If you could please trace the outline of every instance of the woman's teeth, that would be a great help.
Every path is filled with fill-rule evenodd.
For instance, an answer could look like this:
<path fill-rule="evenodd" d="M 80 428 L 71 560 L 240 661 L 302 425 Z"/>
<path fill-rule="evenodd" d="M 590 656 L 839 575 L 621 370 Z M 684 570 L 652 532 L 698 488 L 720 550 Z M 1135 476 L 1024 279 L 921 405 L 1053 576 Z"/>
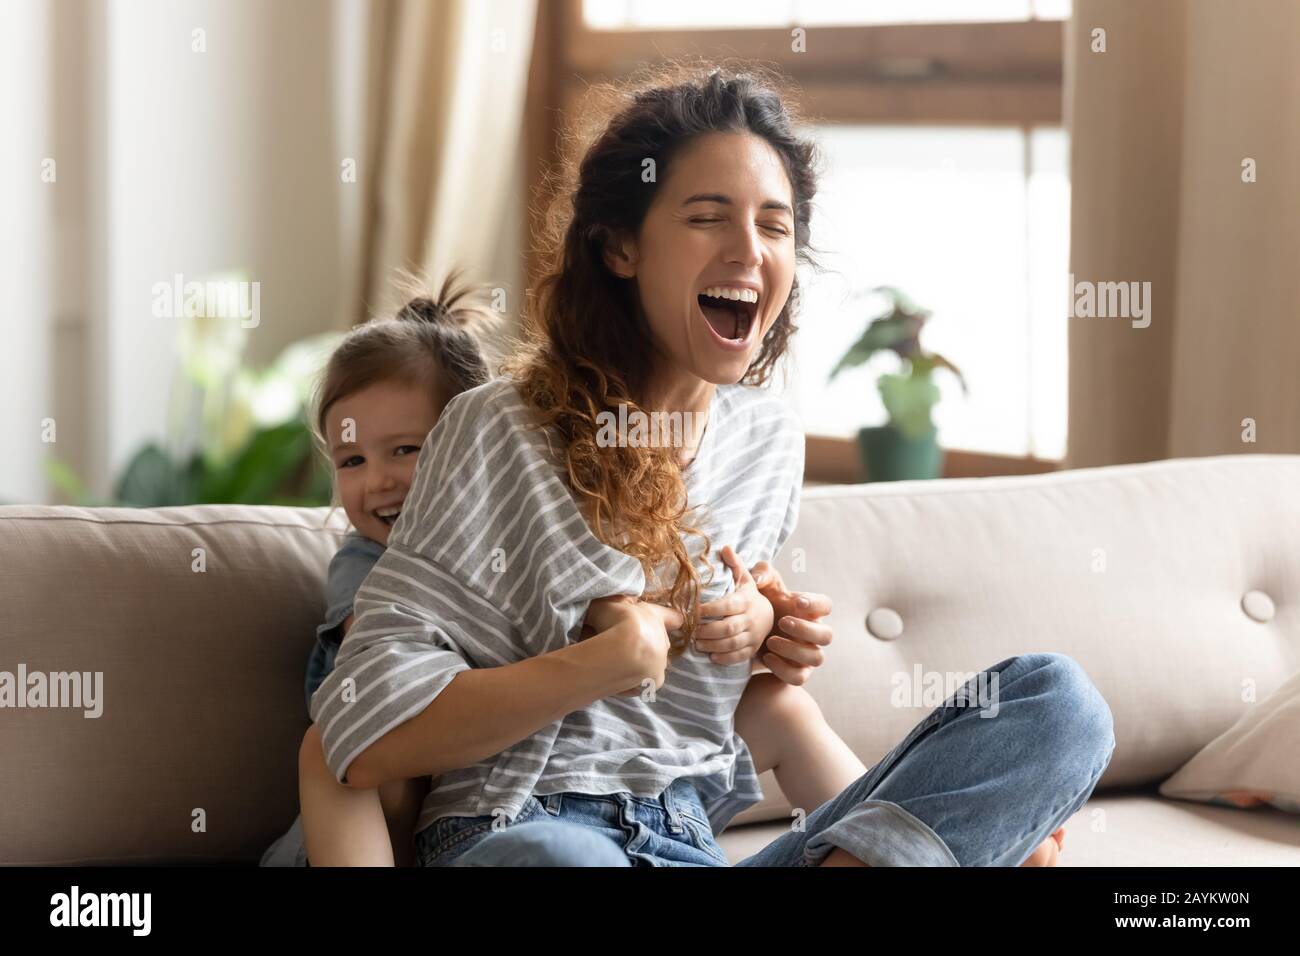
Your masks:
<path fill-rule="evenodd" d="M 700 294 L 713 298 L 729 299 L 757 304 L 759 296 L 756 291 L 749 289 L 734 289 L 726 287 L 710 287 Z"/>

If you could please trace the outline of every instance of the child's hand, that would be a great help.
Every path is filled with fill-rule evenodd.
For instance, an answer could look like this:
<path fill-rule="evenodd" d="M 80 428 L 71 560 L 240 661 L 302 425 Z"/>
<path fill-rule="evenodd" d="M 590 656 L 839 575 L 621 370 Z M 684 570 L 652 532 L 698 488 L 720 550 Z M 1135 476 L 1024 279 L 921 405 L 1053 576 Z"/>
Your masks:
<path fill-rule="evenodd" d="M 700 619 L 716 617 L 723 619 L 699 626 L 695 638 L 695 647 L 701 653 L 708 654 L 714 663 L 723 664 L 737 663 L 752 659 L 772 631 L 774 618 L 773 606 L 760 592 L 753 578 L 729 544 L 720 551 L 723 561 L 731 571 L 736 583 L 734 591 L 720 599 L 701 605 L 699 611 Z"/>

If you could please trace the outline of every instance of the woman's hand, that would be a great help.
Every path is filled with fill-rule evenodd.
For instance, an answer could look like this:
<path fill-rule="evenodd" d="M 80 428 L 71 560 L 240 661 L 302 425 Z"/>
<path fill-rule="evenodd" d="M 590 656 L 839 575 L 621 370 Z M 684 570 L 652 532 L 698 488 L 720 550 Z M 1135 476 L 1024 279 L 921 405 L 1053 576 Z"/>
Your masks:
<path fill-rule="evenodd" d="M 734 576 L 735 589 L 728 595 L 700 606 L 699 613 L 701 619 L 717 617 L 721 620 L 699 626 L 695 638 L 695 646 L 698 651 L 709 655 L 712 662 L 720 664 L 737 663 L 752 659 L 772 630 L 774 617 L 773 606 L 761 592 L 749 571 L 745 568 L 729 544 L 720 551 L 723 560 Z"/>
<path fill-rule="evenodd" d="M 821 648 L 832 642 L 832 631 L 829 625 L 820 623 L 820 619 L 830 613 L 832 606 L 829 597 L 817 593 L 787 591 L 779 574 L 768 562 L 760 562 L 751 570 L 752 577 L 758 589 L 772 606 L 777 628 L 767 640 L 758 658 L 779 678 L 789 684 L 802 685 L 808 680 L 813 670 L 825 661 Z"/>
<path fill-rule="evenodd" d="M 643 601 L 629 595 L 614 595 L 591 600 L 584 620 L 581 639 L 600 640 L 607 646 L 618 672 L 643 675 L 636 685 L 618 692 L 618 696 L 639 696 L 645 688 L 645 680 L 653 680 L 656 690 L 665 682 L 671 641 L 667 632 L 680 628 L 684 624 L 682 614 L 675 609 Z"/>
<path fill-rule="evenodd" d="M 639 602 L 636 597 L 619 594 L 594 599 L 589 603 L 583 624 L 583 638 L 608 630 L 626 619 L 632 612 L 632 607 Z"/>

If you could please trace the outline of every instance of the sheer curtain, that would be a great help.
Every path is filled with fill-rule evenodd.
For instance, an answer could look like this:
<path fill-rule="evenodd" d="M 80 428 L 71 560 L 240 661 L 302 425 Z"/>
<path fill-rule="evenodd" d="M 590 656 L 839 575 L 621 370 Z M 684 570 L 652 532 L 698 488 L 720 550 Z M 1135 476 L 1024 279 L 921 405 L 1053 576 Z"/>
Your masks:
<path fill-rule="evenodd" d="M 397 267 L 424 269 L 437 277 L 454 265 L 468 265 L 475 277 L 502 291 L 501 304 L 514 317 L 523 299 L 523 225 L 527 193 L 522 164 L 523 111 L 536 12 L 536 0 L 390 0 L 364 5 L 362 19 L 368 36 L 367 153 L 370 159 L 365 205 L 361 213 L 362 250 L 355 267 L 356 321 L 364 317 L 366 309 L 389 303 L 392 273 Z"/>

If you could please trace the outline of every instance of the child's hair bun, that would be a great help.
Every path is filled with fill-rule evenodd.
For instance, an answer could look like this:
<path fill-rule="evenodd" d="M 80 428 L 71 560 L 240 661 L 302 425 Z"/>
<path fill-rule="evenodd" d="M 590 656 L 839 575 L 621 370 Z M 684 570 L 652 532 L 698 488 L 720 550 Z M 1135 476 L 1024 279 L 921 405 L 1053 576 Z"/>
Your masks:
<path fill-rule="evenodd" d="M 455 322 L 452 311 L 444 302 L 437 302 L 426 296 L 420 296 L 409 300 L 399 313 L 397 318 L 412 321 L 421 321 L 433 323 L 443 323 L 460 324 Z"/>
<path fill-rule="evenodd" d="M 402 274 L 397 287 L 407 295 L 407 299 L 396 315 L 397 320 L 427 323 L 449 330 L 454 329 L 481 334 L 495 324 L 496 317 L 482 300 L 482 291 L 464 277 L 464 271 L 457 269 L 446 276 L 439 291 L 434 295 L 423 280 L 409 273 Z"/>

